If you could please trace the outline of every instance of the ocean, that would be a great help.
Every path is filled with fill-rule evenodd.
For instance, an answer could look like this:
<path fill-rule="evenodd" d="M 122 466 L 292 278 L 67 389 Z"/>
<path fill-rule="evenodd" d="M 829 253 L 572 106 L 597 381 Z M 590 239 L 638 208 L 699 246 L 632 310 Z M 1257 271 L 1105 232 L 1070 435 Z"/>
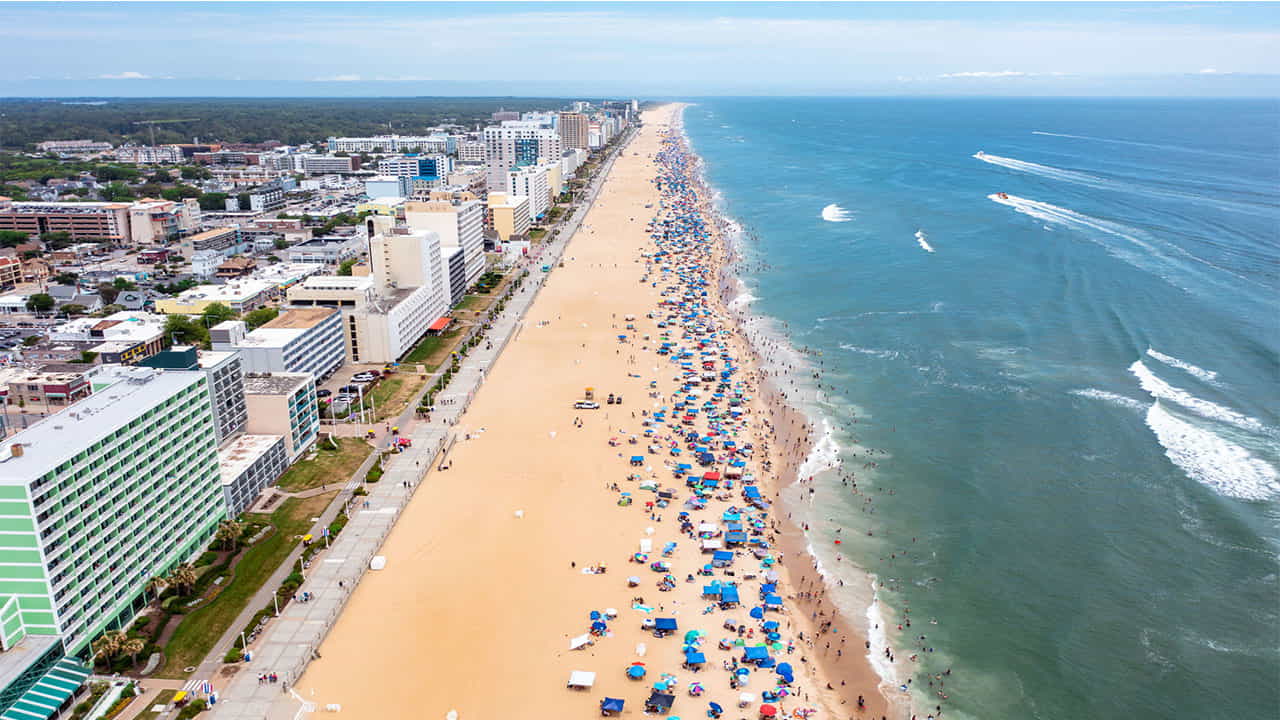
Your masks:
<path fill-rule="evenodd" d="M 740 224 L 742 305 L 782 334 L 821 378 L 796 373 L 819 394 L 807 409 L 826 428 L 841 464 L 818 475 L 814 496 L 793 486 L 786 494 L 788 509 L 811 524 L 810 540 L 847 614 L 874 625 L 872 661 L 893 687 L 905 686 L 921 719 L 937 704 L 953 719 L 1276 717 L 1280 695 L 1280 102 L 1243 100 L 935 99 L 700 99 L 685 111 L 686 131 L 726 214 Z"/>

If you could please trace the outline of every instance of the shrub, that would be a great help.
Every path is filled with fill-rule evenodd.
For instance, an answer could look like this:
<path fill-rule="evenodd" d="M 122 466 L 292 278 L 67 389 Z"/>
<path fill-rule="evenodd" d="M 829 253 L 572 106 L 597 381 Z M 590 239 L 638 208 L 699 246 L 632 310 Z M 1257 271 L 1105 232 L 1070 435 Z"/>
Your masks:
<path fill-rule="evenodd" d="M 222 661 L 227 664 L 240 663 L 243 657 L 242 650 L 236 647 L 234 647 L 226 653 Z"/>

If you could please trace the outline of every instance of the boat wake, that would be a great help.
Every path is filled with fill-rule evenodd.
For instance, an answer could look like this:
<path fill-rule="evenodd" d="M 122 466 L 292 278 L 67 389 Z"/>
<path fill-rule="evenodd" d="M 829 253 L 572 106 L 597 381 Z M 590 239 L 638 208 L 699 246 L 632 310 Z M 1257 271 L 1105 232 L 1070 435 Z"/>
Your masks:
<path fill-rule="evenodd" d="M 918 243 L 922 249 L 929 253 L 934 253 L 935 251 L 933 247 L 927 242 L 926 236 L 922 230 L 917 230 L 915 237 Z"/>
<path fill-rule="evenodd" d="M 1080 397 L 1099 400 L 1105 402 L 1134 411 L 1145 411 L 1148 407 L 1145 403 L 1126 396 L 1095 388 L 1085 388 L 1070 391 L 1069 394 Z"/>
<path fill-rule="evenodd" d="M 822 219 L 828 222 L 848 222 L 852 220 L 851 213 L 843 208 L 839 205 L 834 203 L 825 206 L 821 212 Z"/>
<path fill-rule="evenodd" d="M 982 152 L 977 152 L 972 157 L 994 165 L 1017 171 L 1036 175 L 1048 178 L 1092 186 L 1100 188 L 1110 188 L 1117 184 L 1089 174 L 990 154 Z"/>

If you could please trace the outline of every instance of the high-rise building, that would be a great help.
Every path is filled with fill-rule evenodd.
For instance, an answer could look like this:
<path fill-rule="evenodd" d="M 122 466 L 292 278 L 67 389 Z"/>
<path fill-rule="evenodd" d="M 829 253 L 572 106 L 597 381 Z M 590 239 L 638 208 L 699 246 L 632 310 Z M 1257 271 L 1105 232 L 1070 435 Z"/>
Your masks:
<path fill-rule="evenodd" d="M 550 207 L 550 187 L 548 181 L 548 166 L 542 165 L 531 166 L 514 168 L 507 173 L 507 190 L 511 195 L 527 197 L 530 222 L 534 224 L 538 223 Z"/>
<path fill-rule="evenodd" d="M 244 372 L 240 355 L 236 352 L 202 352 L 191 346 L 174 346 L 141 361 L 140 365 L 158 369 L 202 372 L 207 376 L 212 406 L 216 440 L 220 444 L 244 430 L 247 422 L 247 413 L 243 378 Z"/>
<path fill-rule="evenodd" d="M 442 249 L 456 247 L 462 249 L 465 268 L 465 286 L 469 287 L 479 280 L 485 269 L 483 227 L 484 209 L 479 202 L 473 199 L 454 198 L 451 193 L 438 192 L 430 195 L 431 199 L 425 202 L 415 201 L 407 202 L 404 207 L 405 222 L 411 229 L 432 231 L 439 236 Z"/>
<path fill-rule="evenodd" d="M 574 112 L 560 112 L 558 126 L 563 149 L 586 149 L 588 145 L 589 118 L 585 114 Z"/>
<path fill-rule="evenodd" d="M 103 366 L 94 371 L 94 394 L 0 443 L 0 516 L 6 541 L 0 553 L 0 609 L 14 602 L 15 614 L 5 616 L 5 633 L 11 633 L 10 623 L 19 623 L 18 634 L 56 636 L 67 654 L 81 654 L 103 630 L 125 627 L 147 603 L 146 583 L 204 548 L 225 512 L 221 494 L 214 421 L 207 376 L 200 372 L 167 372 L 143 367 Z"/>
<path fill-rule="evenodd" d="M 424 177 L 438 180 L 446 176 L 452 169 L 452 161 L 448 156 L 437 154 L 435 155 L 412 155 L 384 158 L 378 162 L 378 173 L 399 177 Z"/>
<path fill-rule="evenodd" d="M 483 132 L 486 146 L 486 161 L 489 188 L 506 188 L 506 172 L 513 167 L 533 165 L 548 161 L 558 161 L 562 154 L 562 145 L 559 131 L 542 127 L 537 123 L 517 121 L 508 121 L 499 126 L 485 128 Z"/>
<path fill-rule="evenodd" d="M 510 195 L 508 193 L 490 192 L 487 199 L 487 208 L 490 218 L 489 224 L 496 233 L 500 242 L 510 241 L 514 237 L 527 235 L 530 225 L 529 198 L 524 196 Z"/>

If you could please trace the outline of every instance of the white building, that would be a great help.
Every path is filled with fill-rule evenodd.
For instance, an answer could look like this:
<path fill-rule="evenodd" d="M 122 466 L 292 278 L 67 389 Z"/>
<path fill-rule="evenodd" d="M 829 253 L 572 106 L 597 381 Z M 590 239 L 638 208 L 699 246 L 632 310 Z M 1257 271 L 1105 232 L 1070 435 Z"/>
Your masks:
<path fill-rule="evenodd" d="M 529 197 L 528 208 L 531 223 L 536 223 L 546 213 L 550 206 L 550 191 L 547 168 L 541 165 L 511 169 L 507 174 L 507 192 L 511 195 Z"/>
<path fill-rule="evenodd" d="M 409 136 L 391 135 L 364 137 L 328 137 L 328 152 L 374 152 L 397 153 L 404 152 L 451 153 L 455 151 L 455 143 L 454 138 L 440 134 L 426 136 Z"/>
<path fill-rule="evenodd" d="M 366 178 L 364 184 L 365 195 L 370 198 L 393 197 L 407 197 L 412 193 L 413 177 L 409 176 L 379 175 Z"/>
<path fill-rule="evenodd" d="M 404 208 L 405 222 L 411 229 L 431 231 L 439 235 L 441 248 L 458 248 L 462 250 L 465 269 L 465 287 L 469 287 L 478 281 L 485 268 L 483 224 L 485 208 L 476 200 L 458 200 L 434 199 L 426 202 L 409 201 Z"/>
<path fill-rule="evenodd" d="M 457 159 L 459 163 L 473 163 L 475 164 L 484 163 L 486 159 L 486 145 L 483 141 L 465 140 L 458 144 Z"/>
<path fill-rule="evenodd" d="M 562 142 L 558 131 L 543 127 L 536 123 L 520 121 L 505 121 L 499 126 L 485 128 L 483 132 L 486 149 L 486 163 L 488 170 L 488 181 L 490 189 L 506 187 L 506 172 L 513 167 L 535 165 L 545 162 L 558 160 L 562 155 Z"/>
<path fill-rule="evenodd" d="M 192 273 L 203 278 L 210 278 L 214 276 L 218 267 L 225 259 L 224 255 L 220 252 L 216 250 L 200 250 L 192 253 L 190 260 Z"/>
<path fill-rule="evenodd" d="M 335 308 L 312 307 L 287 309 L 274 319 L 252 331 L 247 331 L 244 321 L 230 320 L 214 326 L 210 331 L 213 348 L 220 351 L 239 351 L 245 373 L 308 373 L 320 380 L 327 378 L 344 362 L 346 352 L 341 312 Z"/>

